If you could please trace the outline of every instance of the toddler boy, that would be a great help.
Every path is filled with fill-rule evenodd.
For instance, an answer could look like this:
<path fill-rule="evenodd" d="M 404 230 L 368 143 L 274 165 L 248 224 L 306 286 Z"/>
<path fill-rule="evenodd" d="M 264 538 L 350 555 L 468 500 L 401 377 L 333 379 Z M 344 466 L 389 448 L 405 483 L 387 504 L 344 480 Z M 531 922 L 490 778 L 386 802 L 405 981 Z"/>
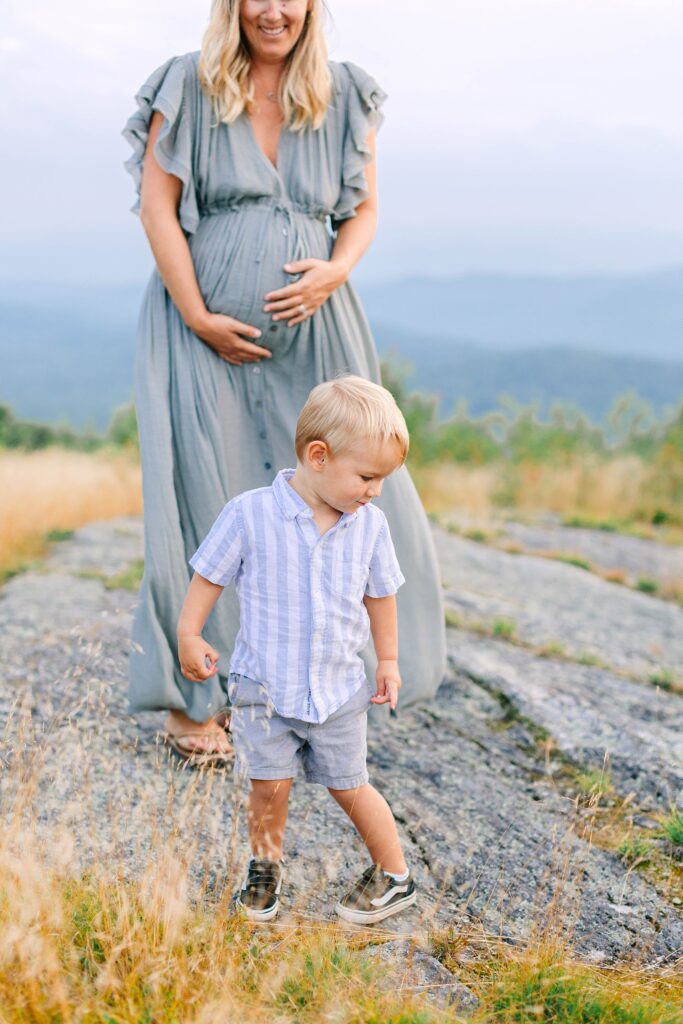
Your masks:
<path fill-rule="evenodd" d="M 355 923 L 374 923 L 402 910 L 416 901 L 415 885 L 403 857 L 394 819 L 386 800 L 369 784 L 366 763 L 367 710 L 370 703 L 396 705 L 400 684 L 395 593 L 403 581 L 384 514 L 370 502 L 381 493 L 383 480 L 405 462 L 409 441 L 405 420 L 388 390 L 359 377 L 347 376 L 315 386 L 299 416 L 295 439 L 297 467 L 280 471 L 272 485 L 236 495 L 225 507 L 190 563 L 195 570 L 178 624 L 179 657 L 184 676 L 199 683 L 217 672 L 218 653 L 200 636 L 207 618 L 226 584 L 235 581 L 240 607 L 240 628 L 231 660 L 228 690 L 232 706 L 232 733 L 238 767 L 250 777 L 248 820 L 252 856 L 237 901 L 251 920 L 266 921 L 277 915 L 282 878 L 283 842 L 291 785 L 300 764 L 308 781 L 324 785 L 352 820 L 366 844 L 373 863 L 335 906 L 338 916 Z M 371 631 L 378 662 L 375 687 L 369 686 L 359 652 L 366 646 Z"/>

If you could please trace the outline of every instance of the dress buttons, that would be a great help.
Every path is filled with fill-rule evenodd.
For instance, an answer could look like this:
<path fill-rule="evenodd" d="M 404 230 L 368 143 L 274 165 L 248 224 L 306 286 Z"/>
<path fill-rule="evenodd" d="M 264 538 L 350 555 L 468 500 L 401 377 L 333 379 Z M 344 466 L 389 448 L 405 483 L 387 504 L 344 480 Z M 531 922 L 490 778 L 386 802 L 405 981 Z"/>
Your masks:
<path fill-rule="evenodd" d="M 262 369 L 258 366 L 254 366 L 252 370 L 253 373 L 256 374 L 260 374 L 261 370 Z"/>
<path fill-rule="evenodd" d="M 271 332 L 275 332 L 279 329 L 277 323 L 274 323 L 270 325 L 269 329 Z"/>
<path fill-rule="evenodd" d="M 266 431 L 265 430 L 261 430 L 259 433 L 259 437 L 262 439 L 266 439 L 267 435 Z"/>
<path fill-rule="evenodd" d="M 270 462 L 266 462 L 264 463 L 264 467 L 266 470 L 270 470 L 271 468 L 271 464 Z"/>
<path fill-rule="evenodd" d="M 256 407 L 262 407 L 263 403 L 263 401 L 259 399 L 258 398 L 255 402 Z"/>
<path fill-rule="evenodd" d="M 283 228 L 282 231 L 283 236 L 287 237 L 288 235 L 288 230 L 285 228 Z"/>

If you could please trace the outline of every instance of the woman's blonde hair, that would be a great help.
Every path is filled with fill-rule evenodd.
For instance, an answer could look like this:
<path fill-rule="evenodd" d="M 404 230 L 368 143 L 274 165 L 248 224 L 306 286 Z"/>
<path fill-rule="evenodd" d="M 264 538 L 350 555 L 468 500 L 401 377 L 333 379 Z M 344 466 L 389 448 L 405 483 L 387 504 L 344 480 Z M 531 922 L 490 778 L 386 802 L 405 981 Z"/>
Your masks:
<path fill-rule="evenodd" d="M 231 124 L 245 109 L 249 110 L 254 102 L 254 86 L 250 76 L 251 58 L 240 29 L 240 0 L 212 0 L 210 21 L 203 39 L 199 63 L 200 81 L 206 93 L 213 101 L 219 121 Z M 331 96 L 331 81 L 323 22 L 324 0 L 309 0 L 310 7 L 300 36 L 288 57 L 279 89 L 285 124 L 292 130 L 301 131 L 308 127 L 316 129 L 323 123 Z"/>
<path fill-rule="evenodd" d="M 399 445 L 401 463 L 405 461 L 409 447 L 409 435 L 405 420 L 392 395 L 386 388 L 358 376 L 346 375 L 320 384 L 313 388 L 298 417 L 295 436 L 295 448 L 298 460 L 302 460 L 307 445 L 315 440 L 324 441 L 333 456 L 343 453 L 361 443 L 374 442 L 385 444 L 394 441 Z"/>

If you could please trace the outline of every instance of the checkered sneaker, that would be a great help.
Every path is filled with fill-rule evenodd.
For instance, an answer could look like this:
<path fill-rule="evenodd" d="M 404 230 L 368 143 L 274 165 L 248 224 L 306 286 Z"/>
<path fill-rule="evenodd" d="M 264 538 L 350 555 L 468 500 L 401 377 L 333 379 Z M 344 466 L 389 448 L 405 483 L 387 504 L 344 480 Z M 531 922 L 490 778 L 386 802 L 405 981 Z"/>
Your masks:
<path fill-rule="evenodd" d="M 403 881 L 398 881 L 383 871 L 380 865 L 372 864 L 337 904 L 335 908 L 337 915 L 349 922 L 359 924 L 372 924 L 398 913 L 414 903 L 417 897 L 415 885 L 411 874 Z"/>
<path fill-rule="evenodd" d="M 279 897 L 282 881 L 282 867 L 280 862 L 265 859 L 261 860 L 251 857 L 242 889 L 236 894 L 236 904 L 239 909 L 243 910 L 248 918 L 255 921 L 268 921 L 275 917 L 279 908 Z"/>

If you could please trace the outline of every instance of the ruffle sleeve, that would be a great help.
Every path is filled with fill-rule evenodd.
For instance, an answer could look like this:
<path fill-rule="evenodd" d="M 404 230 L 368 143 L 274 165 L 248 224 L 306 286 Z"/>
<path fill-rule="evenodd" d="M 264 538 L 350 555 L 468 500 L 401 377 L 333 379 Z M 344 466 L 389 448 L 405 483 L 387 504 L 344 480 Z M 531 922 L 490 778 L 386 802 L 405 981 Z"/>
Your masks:
<path fill-rule="evenodd" d="M 367 72 L 350 62 L 344 62 L 341 66 L 345 73 L 343 86 L 347 92 L 346 115 L 342 160 L 341 189 L 339 199 L 334 209 L 333 226 L 355 215 L 355 210 L 369 195 L 364 167 L 371 161 L 371 153 L 366 139 L 371 130 L 378 130 L 383 120 L 381 108 L 387 96 L 379 85 Z"/>
<path fill-rule="evenodd" d="M 196 231 L 199 221 L 199 213 L 192 164 L 194 118 L 193 113 L 193 93 L 200 86 L 196 78 L 196 68 L 184 57 L 173 57 L 153 72 L 135 96 L 139 108 L 127 121 L 122 133 L 134 151 L 125 164 L 134 181 L 138 197 L 131 212 L 139 213 L 143 163 L 153 111 L 159 111 L 164 118 L 154 150 L 157 160 L 164 171 L 179 178 L 183 184 L 178 214 L 181 226 L 188 235 Z"/>

